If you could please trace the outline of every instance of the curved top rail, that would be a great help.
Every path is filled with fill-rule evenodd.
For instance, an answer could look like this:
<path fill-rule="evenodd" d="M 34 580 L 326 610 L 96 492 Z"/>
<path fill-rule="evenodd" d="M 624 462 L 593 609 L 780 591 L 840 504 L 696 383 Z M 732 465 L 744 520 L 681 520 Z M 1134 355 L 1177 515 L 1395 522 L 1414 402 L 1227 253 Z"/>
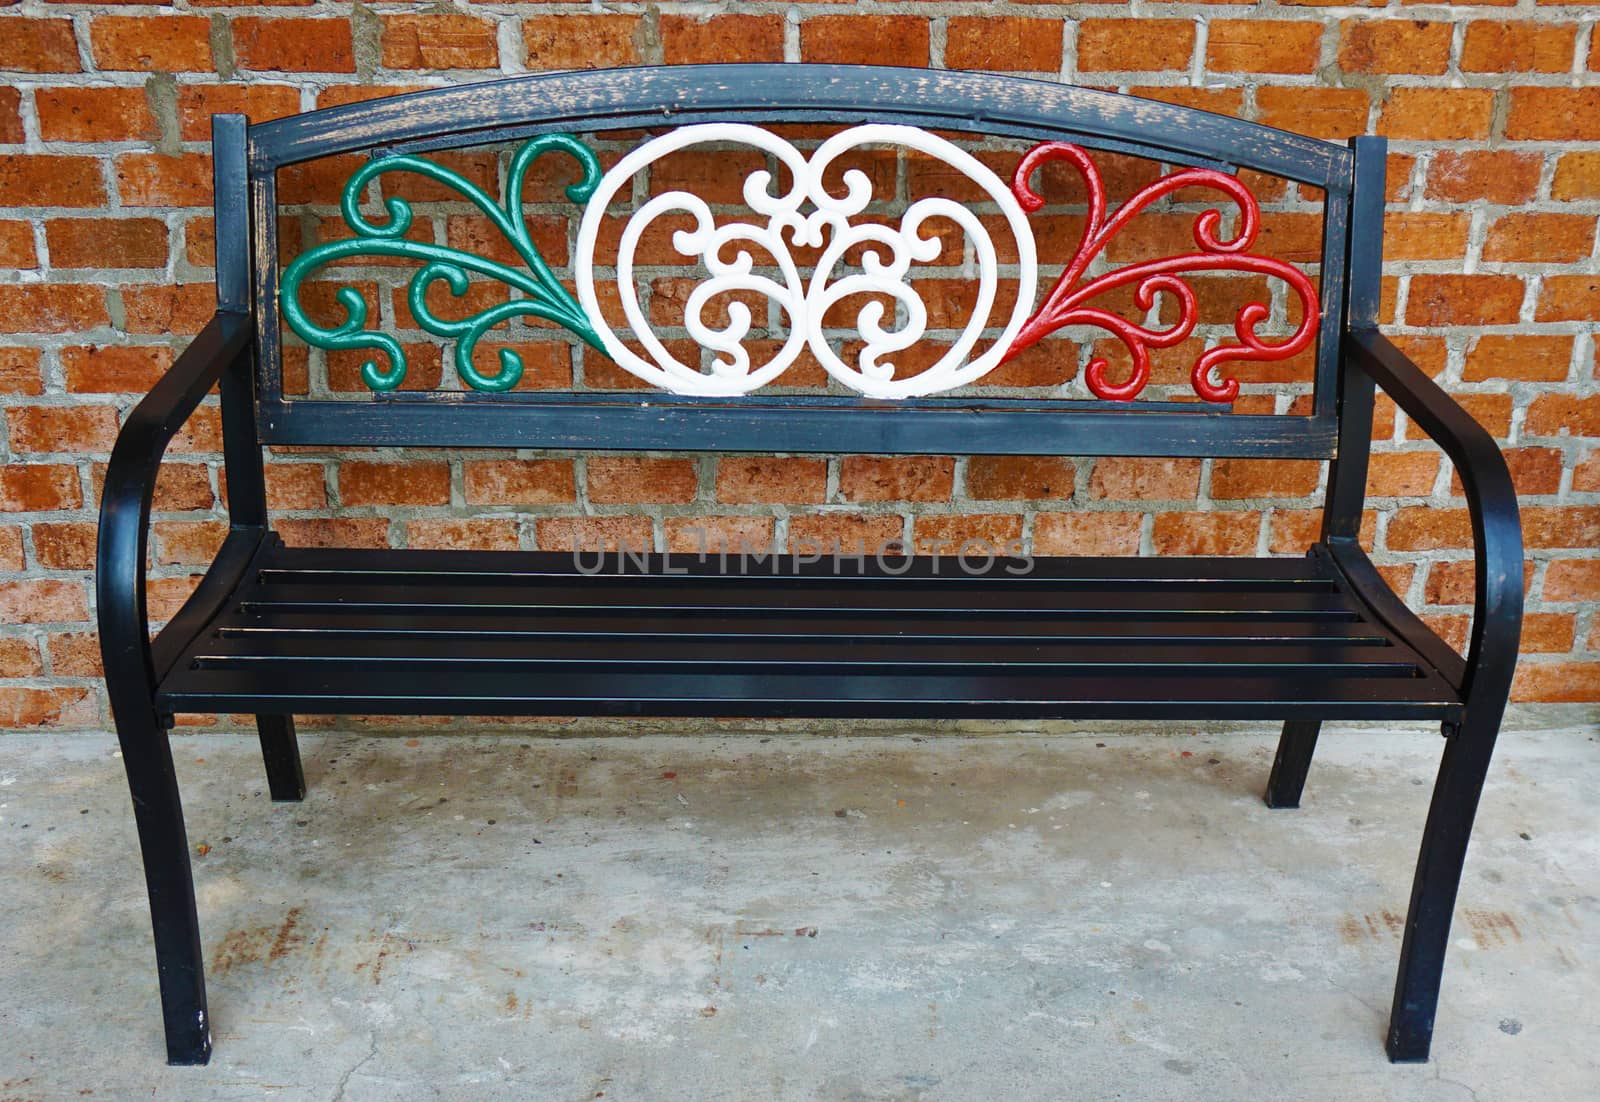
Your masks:
<path fill-rule="evenodd" d="M 648 67 L 526 75 L 475 84 L 440 88 L 315 111 L 252 126 L 248 132 L 251 169 L 263 171 L 322 157 L 410 143 L 426 143 L 434 148 L 475 144 L 507 130 L 527 134 L 560 130 L 605 130 L 711 121 L 832 122 L 890 121 L 1037 140 L 1063 139 L 1186 161 L 1218 162 L 1256 170 L 1335 191 L 1349 191 L 1351 153 L 1340 145 L 1193 108 L 1032 79 L 967 72 L 871 66 L 767 63 Z"/>

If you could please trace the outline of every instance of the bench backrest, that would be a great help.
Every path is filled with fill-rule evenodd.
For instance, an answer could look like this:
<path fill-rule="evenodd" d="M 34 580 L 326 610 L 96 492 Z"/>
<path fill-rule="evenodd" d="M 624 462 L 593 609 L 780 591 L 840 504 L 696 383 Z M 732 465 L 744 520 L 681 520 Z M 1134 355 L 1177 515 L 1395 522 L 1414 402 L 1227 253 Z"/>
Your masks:
<path fill-rule="evenodd" d="M 1331 457 L 1337 450 L 1340 334 L 1352 317 L 1370 322 L 1377 305 L 1384 161 L 1382 139 L 1357 139 L 1348 147 L 1178 105 L 1013 77 L 871 67 L 778 64 L 667 67 L 529 76 L 356 103 L 246 127 L 241 115 L 215 119 L 218 291 L 222 309 L 253 312 L 258 331 L 256 398 L 262 443 L 828 452 Z M 629 225 L 661 214 L 698 233 L 674 238 L 688 265 L 703 263 L 699 295 L 767 293 L 772 318 L 791 323 L 772 347 L 780 369 L 810 353 L 827 368 L 831 391 L 799 394 L 739 350 L 753 322 L 706 308 L 696 329 L 691 292 L 684 321 L 705 359 L 687 364 L 653 335 L 631 288 Z M 746 180 L 743 233 L 775 250 L 799 245 L 824 219 L 843 250 L 835 277 L 806 280 L 774 260 L 740 271 L 737 245 L 714 237 L 729 215 L 681 192 L 650 196 L 638 174 L 665 156 L 735 147 L 767 167 Z M 359 258 L 410 266 L 409 300 L 422 327 L 447 342 L 465 383 L 452 390 L 394 390 L 406 352 L 352 290 L 337 324 L 314 320 L 301 299 L 315 270 Z M 1126 347 L 1136 373 L 1130 380 L 1090 365 L 1093 399 L 990 397 L 972 388 L 1009 357 L 1064 326 L 1091 327 Z M 967 235 L 973 320 L 946 338 L 943 356 L 915 375 L 879 368 L 928 323 L 914 278 L 922 219 L 958 224 Z M 497 323 L 533 321 L 588 357 L 608 357 L 650 390 L 507 390 L 524 369 L 517 351 L 501 352 L 498 373 L 471 353 Z M 313 256 L 281 256 L 279 174 L 306 161 L 363 155 L 344 200 L 344 234 Z M 1323 207 L 1315 262 L 1290 265 L 1259 253 L 1246 171 L 1291 181 Z M 407 173 L 428 177 L 510 240 L 506 256 L 471 255 L 433 231 L 407 233 L 412 208 L 388 189 L 379 207 L 371 181 Z M 838 172 L 875 148 L 891 146 L 949 168 L 952 199 L 912 194 L 897 227 L 872 224 L 875 200 Z M 525 174 L 563 159 L 574 169 L 570 277 L 542 257 L 522 201 Z M 1308 406 L 1292 413 L 1230 412 L 1230 364 L 1309 356 L 1313 387 Z M 351 400 L 285 388 L 285 324 L 313 344 L 371 355 L 362 373 L 374 393 Z M 1187 222 L 1193 244 L 1178 254 L 1108 267 L 1105 246 L 1137 212 L 1206 190 Z M 1041 169 L 1081 177 L 1076 254 L 1042 255 L 1029 222 Z M 1140 358 L 1185 339 L 1198 349 L 1189 401 L 1137 400 Z M 1190 276 L 1233 272 L 1278 285 L 1277 302 L 1232 307 L 1224 320 L 1200 302 Z M 1119 205 L 1109 201 L 1089 150 L 1148 158 L 1172 168 Z M 515 289 L 468 319 L 425 317 L 428 291 L 462 294 L 475 276 Z M 859 312 L 853 348 L 841 355 L 821 318 L 850 293 L 898 305 L 899 315 Z M 469 147 L 510 143 L 481 187 L 433 164 Z M 972 138 L 1038 143 L 1008 165 L 970 152 Z M 597 239 L 616 235 L 607 211 L 634 211 L 610 262 L 596 252 Z M 1177 322 L 1140 320 L 1159 293 L 1177 308 Z M 1135 304 L 1123 320 L 1095 297 L 1105 291 Z M 619 142 L 604 164 L 578 134 Z M 622 310 L 635 331 L 606 321 Z"/>

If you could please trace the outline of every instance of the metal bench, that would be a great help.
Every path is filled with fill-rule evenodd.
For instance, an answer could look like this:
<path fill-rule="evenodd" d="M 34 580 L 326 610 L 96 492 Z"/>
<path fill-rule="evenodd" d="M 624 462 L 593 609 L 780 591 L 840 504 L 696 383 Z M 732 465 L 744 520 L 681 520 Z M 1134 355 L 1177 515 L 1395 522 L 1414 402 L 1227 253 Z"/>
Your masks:
<path fill-rule="evenodd" d="M 1086 89 L 969 73 L 803 65 L 670 67 L 532 76 L 350 105 L 251 126 L 234 114 L 214 119 L 217 314 L 126 421 L 105 476 L 98 555 L 98 609 L 106 678 L 130 784 L 150 896 L 169 1061 L 204 1064 L 211 1048 L 194 888 L 167 731 L 176 712 L 254 713 L 274 800 L 303 798 L 293 714 L 356 714 L 1285 720 L 1266 796 L 1271 807 L 1296 807 L 1323 720 L 1430 720 L 1447 736 L 1407 918 L 1387 1047 L 1391 1060 L 1426 1060 L 1459 875 L 1515 662 L 1522 602 L 1520 522 L 1507 469 L 1489 435 L 1377 331 L 1385 159 L 1381 138 L 1326 143 L 1199 111 Z M 350 549 L 288 548 L 271 528 L 264 489 L 263 445 L 824 453 L 1226 457 L 1329 461 L 1322 537 L 1305 558 L 1047 558 L 1012 548 L 978 568 L 925 556 L 708 556 Z M 1456 464 L 1473 521 L 1478 591 L 1465 661 L 1395 597 L 1359 544 L 1376 385 Z M 196 592 L 151 641 L 145 598 L 147 536 L 158 469 L 173 435 L 219 385 L 231 530 Z M 406 353 L 355 289 L 335 296 L 344 316 L 330 323 L 303 297 L 309 275 L 368 259 L 404 271 L 414 325 L 453 349 L 456 388 L 405 391 Z M 637 298 L 632 226 L 662 216 L 677 219 L 676 249 L 708 272 L 678 331 L 705 351 L 688 362 L 654 334 Z M 344 193 L 345 234 L 280 261 L 276 174 L 303 161 L 367 153 Z M 759 217 L 738 224 L 690 192 L 634 193 L 637 175 L 673 151 L 754 148 L 771 175 L 753 174 L 743 196 Z M 889 361 L 935 330 L 907 273 L 934 253 L 932 219 L 964 233 L 976 320 L 942 335 L 921 371 Z M 532 322 L 527 338 L 564 342 L 588 364 L 611 363 L 654 388 L 516 389 L 525 364 L 507 347 L 492 371 L 473 352 L 492 329 Z M 1300 267 L 1253 252 L 1261 215 L 1241 170 L 1290 181 L 1324 203 L 1321 254 Z M 510 244 L 498 260 L 411 231 L 413 206 L 390 190 L 380 207 L 369 190 L 403 174 L 424 176 L 490 221 Z M 1036 344 L 1076 357 L 1084 326 L 1124 346 L 1123 376 L 1098 357 L 1081 374 L 1090 395 L 993 393 L 983 377 Z M 974 200 L 915 196 L 897 226 L 873 202 L 868 175 L 837 172 L 864 148 L 939 161 Z M 565 192 L 577 229 L 569 278 L 546 265 L 524 220 L 523 185 L 531 167 L 564 161 L 579 177 Z M 1142 209 L 1209 190 L 1192 221 L 1192 251 L 1135 264 L 1109 264 L 1104 246 Z M 1041 170 L 1062 172 L 1080 187 L 1081 242 L 1074 256 L 1041 256 L 1031 228 Z M 1296 410 L 1233 410 L 1239 365 L 1295 357 L 1309 365 L 1309 400 Z M 288 348 L 370 353 L 360 375 L 372 393 L 339 395 L 290 384 Z M 1222 326 L 1200 322 L 1195 273 L 1277 280 L 1277 305 L 1248 303 Z M 1112 210 L 1091 149 L 1176 166 Z M 1198 342 L 1188 401 L 1141 401 L 1155 353 Z M 432 159 L 441 151 L 496 145 L 505 199 Z M 426 295 L 437 284 L 460 297 L 476 279 L 516 290 L 469 317 L 442 318 Z M 827 372 L 826 387 L 786 388 L 778 377 L 807 353 Z M 828 316 L 853 294 L 863 301 L 847 350 Z M 611 261 L 596 254 L 612 210 L 630 214 Z M 770 300 L 766 319 L 709 301 L 754 292 Z M 1000 178 L 993 143 L 1035 143 Z M 623 143 L 607 169 L 580 134 Z M 812 277 L 775 254 L 810 242 Z M 1135 304 L 1132 319 L 1095 303 L 1121 291 Z M 771 333 L 765 363 L 745 354 L 752 333 Z M 1177 308 L 1164 325 L 1144 315 L 1159 299 Z M 983 159 L 942 134 L 975 134 Z M 1062 268 L 1046 291 L 1039 265 Z M 740 265 L 759 245 L 774 256 Z"/>

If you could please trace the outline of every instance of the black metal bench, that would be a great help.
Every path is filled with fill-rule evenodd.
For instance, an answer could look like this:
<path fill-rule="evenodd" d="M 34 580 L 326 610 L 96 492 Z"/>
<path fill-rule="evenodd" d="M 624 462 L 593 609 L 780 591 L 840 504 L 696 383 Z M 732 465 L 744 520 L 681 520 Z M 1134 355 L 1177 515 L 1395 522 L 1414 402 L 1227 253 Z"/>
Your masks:
<path fill-rule="evenodd" d="M 106 677 L 130 783 L 151 901 L 169 1061 L 204 1064 L 211 1046 L 194 891 L 167 731 L 176 712 L 255 713 L 274 800 L 303 797 L 294 713 L 1286 720 L 1266 796 L 1271 807 L 1296 807 L 1322 720 L 1436 720 L 1447 737 L 1410 903 L 1387 1047 L 1392 1060 L 1426 1060 L 1460 870 L 1516 657 L 1522 598 L 1520 524 L 1508 472 L 1490 436 L 1377 331 L 1385 157 L 1382 139 L 1357 138 L 1346 148 L 1184 108 L 1069 87 L 977 74 L 818 66 L 726 66 L 532 76 L 331 109 L 248 127 L 240 115 L 215 119 L 217 314 L 123 426 L 105 478 L 98 557 L 98 604 Z M 943 386 L 867 367 L 834 366 L 834 392 L 759 394 L 738 368 L 678 371 L 652 352 L 628 369 L 687 393 L 506 391 L 522 364 L 502 355 L 499 376 L 472 366 L 479 329 L 423 317 L 422 327 L 467 348 L 456 363 L 469 388 L 445 394 L 388 394 L 405 369 L 352 302 L 343 327 L 315 321 L 296 300 L 307 265 L 279 271 L 275 173 L 316 157 L 378 151 L 364 178 L 416 168 L 430 151 L 525 140 L 511 177 L 543 153 L 580 161 L 574 201 L 617 192 L 572 134 L 711 124 L 795 123 L 933 128 L 1041 143 L 1019 164 L 1010 196 L 1031 210 L 1030 173 L 1047 161 L 1069 161 L 1093 185 L 1087 148 L 1200 167 L 1171 184 L 1218 189 L 1244 208 L 1234 173 L 1247 168 L 1322 190 L 1326 205 L 1316 302 L 1286 267 L 1253 256 L 1201 215 L 1193 253 L 1140 275 L 1139 292 L 1184 295 L 1183 275 L 1207 265 L 1287 279 L 1312 309 L 1283 341 L 1253 334 L 1270 311 L 1241 311 L 1233 352 L 1196 365 L 1193 387 L 1210 404 L 1137 403 L 1139 357 L 1175 330 L 1121 330 L 1071 302 L 1072 272 L 1035 311 L 1031 293 L 992 347 L 1024 347 L 1065 323 L 1107 326 L 1132 352 L 1135 377 L 1123 385 L 1090 368 L 1095 400 L 930 394 L 972 382 L 958 362 Z M 981 571 L 926 558 L 608 556 L 598 567 L 562 553 L 291 549 L 269 527 L 261 459 L 264 444 L 855 453 L 1308 458 L 1331 462 L 1322 537 L 1307 558 L 1000 558 Z M 1474 524 L 1477 606 L 1465 662 L 1399 602 L 1359 545 L 1376 384 L 1455 462 Z M 156 473 L 174 433 L 219 384 L 231 529 L 190 601 L 150 640 L 145 599 L 146 547 Z M 1307 414 L 1230 413 L 1225 363 L 1280 355 L 1314 343 L 1314 393 Z M 357 401 L 290 392 L 285 385 L 281 320 L 313 345 L 376 350 L 363 375 L 378 395 Z M 586 355 L 628 359 L 606 327 L 525 253 L 511 313 L 555 323 L 587 344 Z M 410 209 L 392 202 L 384 215 L 346 214 L 361 241 L 311 259 L 335 265 L 364 246 L 434 265 L 420 282 L 465 283 L 473 259 L 420 253 L 396 242 Z M 967 165 L 1018 239 L 1017 286 L 1032 291 L 1013 201 Z M 918 143 L 963 166 L 937 139 L 895 129 L 856 136 Z M 795 295 L 786 308 L 821 329 L 820 307 Z M 500 208 L 515 239 L 521 192 Z M 746 131 L 706 130 L 706 139 L 758 141 Z M 765 155 L 795 167 L 777 143 Z"/>

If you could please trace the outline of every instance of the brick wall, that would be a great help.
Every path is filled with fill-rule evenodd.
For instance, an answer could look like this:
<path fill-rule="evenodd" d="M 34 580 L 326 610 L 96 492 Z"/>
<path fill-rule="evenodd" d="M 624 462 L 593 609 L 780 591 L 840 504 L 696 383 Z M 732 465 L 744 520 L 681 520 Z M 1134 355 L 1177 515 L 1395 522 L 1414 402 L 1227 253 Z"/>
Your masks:
<path fill-rule="evenodd" d="M 1505 445 L 1525 506 L 1530 607 L 1515 695 L 1521 701 L 1600 702 L 1600 394 L 1595 319 L 1599 316 L 1600 4 L 1495 0 L 1475 4 L 1181 3 L 849 3 L 458 5 L 451 15 L 388 4 L 229 0 L 88 4 L 0 0 L 0 450 L 0 728 L 94 729 L 106 725 L 92 621 L 92 548 L 99 479 L 119 420 L 210 312 L 208 113 L 241 109 L 260 119 L 399 89 L 540 69 L 728 59 L 854 61 L 1008 70 L 1173 99 L 1327 138 L 1374 131 L 1392 138 L 1384 324 Z M 692 547 L 692 527 L 783 541 L 813 534 L 903 538 L 1022 537 L 1039 553 L 1297 553 L 1315 532 L 1321 464 L 1109 459 L 614 456 L 400 455 L 301 451 L 273 456 L 269 492 L 291 541 L 432 546 L 559 547 L 595 531 Z M 1367 540 L 1392 583 L 1449 638 L 1464 639 L 1473 581 L 1464 500 L 1438 455 L 1386 402 L 1380 409 Z M 224 531 L 215 408 L 204 408 L 177 441 L 159 487 L 152 560 L 152 615 L 163 617 L 179 604 Z"/>

